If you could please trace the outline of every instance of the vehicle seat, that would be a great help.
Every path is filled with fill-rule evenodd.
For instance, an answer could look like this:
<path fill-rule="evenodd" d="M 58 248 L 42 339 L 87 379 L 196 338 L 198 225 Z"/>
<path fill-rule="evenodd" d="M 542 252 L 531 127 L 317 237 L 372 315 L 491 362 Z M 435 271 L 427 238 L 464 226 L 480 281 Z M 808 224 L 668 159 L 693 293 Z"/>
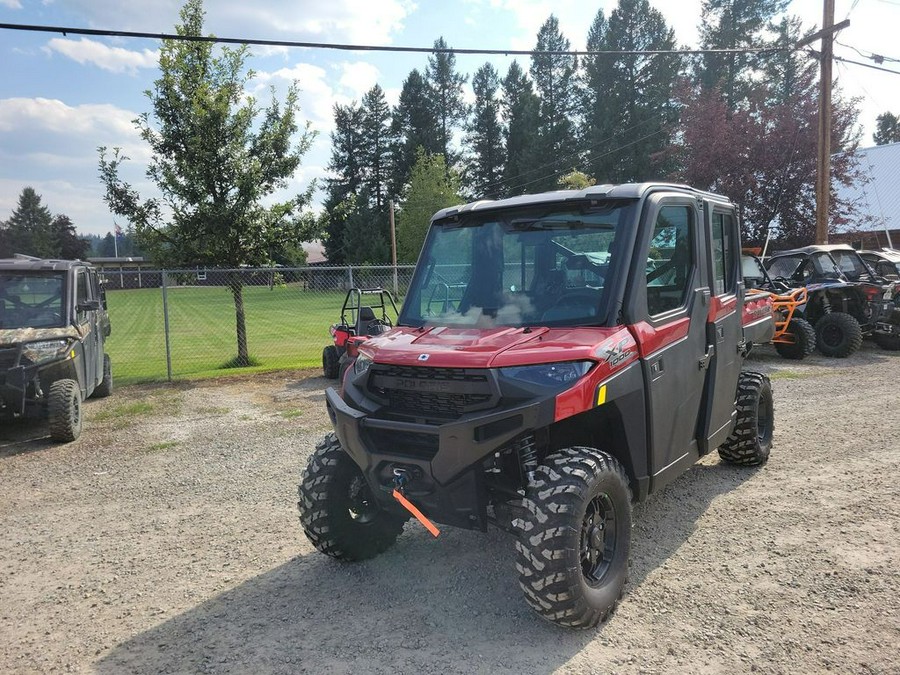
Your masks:
<path fill-rule="evenodd" d="M 382 321 L 377 318 L 372 308 L 368 306 L 361 306 L 359 309 L 356 334 L 360 336 L 367 335 L 377 335 L 389 329 Z"/>

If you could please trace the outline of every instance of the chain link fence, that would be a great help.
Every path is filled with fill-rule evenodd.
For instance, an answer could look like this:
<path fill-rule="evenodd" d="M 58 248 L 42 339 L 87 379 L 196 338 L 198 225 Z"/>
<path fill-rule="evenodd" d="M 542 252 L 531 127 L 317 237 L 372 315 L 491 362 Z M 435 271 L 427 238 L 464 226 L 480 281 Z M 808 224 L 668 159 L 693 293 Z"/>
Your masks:
<path fill-rule="evenodd" d="M 107 343 L 117 383 L 128 383 L 168 380 L 190 377 L 211 377 L 232 373 L 237 357 L 236 293 L 243 305 L 250 365 L 239 370 L 244 372 L 320 366 L 322 350 L 331 340 L 328 328 L 340 319 L 341 308 L 349 288 L 384 288 L 394 293 L 398 308 L 411 280 L 413 265 L 283 268 L 166 270 L 137 268 L 101 267 L 113 331 Z"/>

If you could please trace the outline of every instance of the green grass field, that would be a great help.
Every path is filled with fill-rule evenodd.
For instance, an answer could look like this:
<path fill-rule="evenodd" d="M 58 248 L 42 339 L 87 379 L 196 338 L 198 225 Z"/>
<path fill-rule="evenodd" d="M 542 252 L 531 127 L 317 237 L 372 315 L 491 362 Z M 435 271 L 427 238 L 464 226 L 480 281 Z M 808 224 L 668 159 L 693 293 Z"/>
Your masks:
<path fill-rule="evenodd" d="M 222 367 L 237 355 L 234 305 L 230 291 L 223 287 L 169 287 L 168 292 L 170 339 L 173 379 L 208 377 L 282 369 L 321 366 L 321 349 L 330 342 L 329 326 L 338 321 L 345 292 L 306 292 L 293 284 L 286 287 L 244 287 L 244 297 L 249 353 L 258 365 L 237 370 Z M 167 374 L 162 290 L 150 289 L 108 291 L 108 304 L 113 332 L 107 344 L 117 382 L 123 384 L 166 379 Z"/>

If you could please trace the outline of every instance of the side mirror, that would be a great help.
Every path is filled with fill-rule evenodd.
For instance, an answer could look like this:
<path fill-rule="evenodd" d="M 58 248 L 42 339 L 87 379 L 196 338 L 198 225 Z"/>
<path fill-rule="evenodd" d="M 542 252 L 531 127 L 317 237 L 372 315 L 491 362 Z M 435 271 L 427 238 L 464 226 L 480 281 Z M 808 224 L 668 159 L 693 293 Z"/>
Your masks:
<path fill-rule="evenodd" d="M 101 304 L 99 300 L 89 300 L 77 304 L 76 307 L 77 311 L 82 312 L 92 311 L 96 311 L 101 309 Z"/>

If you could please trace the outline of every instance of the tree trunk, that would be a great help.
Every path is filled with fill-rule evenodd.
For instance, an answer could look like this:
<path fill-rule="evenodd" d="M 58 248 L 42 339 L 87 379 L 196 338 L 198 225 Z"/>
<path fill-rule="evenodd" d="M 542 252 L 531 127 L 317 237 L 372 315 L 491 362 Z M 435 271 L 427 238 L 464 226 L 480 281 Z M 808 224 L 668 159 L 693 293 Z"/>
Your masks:
<path fill-rule="evenodd" d="M 240 272 L 229 273 L 229 286 L 233 296 L 235 309 L 237 342 L 237 351 L 238 349 L 236 364 L 239 367 L 244 367 L 250 365 L 248 350 L 244 307 L 242 291 L 243 285 Z"/>

